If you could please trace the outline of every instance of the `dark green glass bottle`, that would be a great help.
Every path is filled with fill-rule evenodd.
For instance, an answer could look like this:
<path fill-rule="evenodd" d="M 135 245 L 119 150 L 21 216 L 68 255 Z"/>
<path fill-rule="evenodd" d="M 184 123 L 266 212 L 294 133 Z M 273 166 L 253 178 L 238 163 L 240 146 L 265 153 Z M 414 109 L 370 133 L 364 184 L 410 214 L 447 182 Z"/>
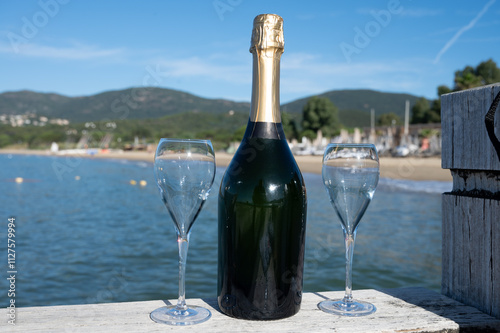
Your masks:
<path fill-rule="evenodd" d="M 218 267 L 218 303 L 221 311 L 232 317 L 257 320 L 279 319 L 291 316 L 299 311 L 302 296 L 306 217 L 306 192 L 303 178 L 287 143 L 282 127 L 279 106 L 279 64 L 284 45 L 283 38 L 283 19 L 270 13 L 255 17 L 250 51 L 253 55 L 253 79 L 250 117 L 244 137 L 225 173 L 220 186 L 218 218 L 219 222 Z"/>

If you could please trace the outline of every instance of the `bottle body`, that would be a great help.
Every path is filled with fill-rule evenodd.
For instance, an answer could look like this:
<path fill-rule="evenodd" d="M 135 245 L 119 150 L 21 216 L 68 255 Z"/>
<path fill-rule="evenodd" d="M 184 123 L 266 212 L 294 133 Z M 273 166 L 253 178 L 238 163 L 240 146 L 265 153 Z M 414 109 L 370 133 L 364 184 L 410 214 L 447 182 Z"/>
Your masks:
<path fill-rule="evenodd" d="M 249 122 L 245 136 L 233 159 L 228 167 L 222 180 L 219 195 L 218 303 L 221 311 L 233 317 L 246 319 L 263 320 L 277 319 L 291 316 L 299 311 L 302 295 L 306 216 L 306 193 L 302 176 L 284 136 L 281 123 Z"/>
<path fill-rule="evenodd" d="M 271 13 L 255 17 L 250 51 L 253 55 L 253 75 L 250 117 L 244 137 L 222 179 L 219 193 L 218 214 L 219 225 L 218 254 L 218 303 L 221 311 L 230 316 L 243 319 L 268 320 L 289 317 L 299 311 L 302 296 L 306 217 L 306 195 L 304 181 L 286 140 L 282 127 L 279 106 L 279 72 L 280 58 L 284 48 L 282 18 Z"/>

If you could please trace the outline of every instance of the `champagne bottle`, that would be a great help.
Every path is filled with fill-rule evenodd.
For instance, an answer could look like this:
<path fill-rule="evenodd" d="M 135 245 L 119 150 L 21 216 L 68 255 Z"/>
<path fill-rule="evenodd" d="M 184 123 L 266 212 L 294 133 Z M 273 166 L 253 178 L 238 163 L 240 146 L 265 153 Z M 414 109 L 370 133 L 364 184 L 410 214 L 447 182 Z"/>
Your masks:
<path fill-rule="evenodd" d="M 279 96 L 280 59 L 284 49 L 283 30 L 283 20 L 279 15 L 263 14 L 254 19 L 250 51 L 253 55 L 253 77 L 251 107 L 249 119 L 244 137 L 221 181 L 218 206 L 218 303 L 221 311 L 232 317 L 255 320 L 269 320 L 290 317 L 299 311 L 302 296 L 306 217 L 306 192 L 303 178 L 285 138 L 281 122 Z"/>

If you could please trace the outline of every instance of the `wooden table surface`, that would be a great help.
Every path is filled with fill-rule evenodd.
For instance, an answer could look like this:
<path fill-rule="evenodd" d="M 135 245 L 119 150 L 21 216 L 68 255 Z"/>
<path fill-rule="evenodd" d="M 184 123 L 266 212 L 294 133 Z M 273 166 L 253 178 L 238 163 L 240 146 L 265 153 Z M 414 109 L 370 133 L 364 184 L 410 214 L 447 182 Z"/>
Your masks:
<path fill-rule="evenodd" d="M 0 331 L 15 332 L 167 332 L 172 330 L 190 332 L 325 332 L 461 332 L 500 332 L 500 320 L 487 315 L 474 308 L 466 306 L 440 294 L 423 288 L 400 288 L 383 290 L 354 290 L 353 294 L 355 298 L 366 300 L 376 305 L 377 310 L 374 314 L 363 317 L 342 317 L 324 313 L 316 307 L 319 302 L 328 298 L 342 298 L 343 292 L 304 293 L 301 309 L 295 316 L 286 319 L 271 321 L 249 321 L 230 318 L 219 312 L 216 299 L 189 299 L 188 304 L 206 306 L 212 313 L 212 318 L 201 324 L 183 327 L 177 327 L 154 323 L 149 317 L 149 313 L 158 307 L 168 304 L 175 304 L 177 300 L 163 301 L 150 301 L 38 307 L 16 308 L 16 325 L 11 325 L 4 319 L 0 325 Z"/>

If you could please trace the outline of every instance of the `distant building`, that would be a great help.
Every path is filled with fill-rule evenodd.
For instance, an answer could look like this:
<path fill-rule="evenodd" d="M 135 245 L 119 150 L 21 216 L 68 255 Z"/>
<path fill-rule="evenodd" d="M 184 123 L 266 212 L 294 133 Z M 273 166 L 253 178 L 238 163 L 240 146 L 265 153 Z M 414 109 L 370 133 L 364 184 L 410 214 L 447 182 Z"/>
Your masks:
<path fill-rule="evenodd" d="M 40 126 L 40 127 L 44 126 L 48 123 L 62 126 L 70 124 L 69 120 L 65 119 L 58 118 L 50 119 L 48 117 L 44 116 L 37 117 L 37 115 L 33 113 L 26 113 L 21 115 L 16 114 L 14 115 L 8 115 L 4 114 L 0 115 L 0 124 L 9 125 L 13 127 L 32 126 Z"/>

